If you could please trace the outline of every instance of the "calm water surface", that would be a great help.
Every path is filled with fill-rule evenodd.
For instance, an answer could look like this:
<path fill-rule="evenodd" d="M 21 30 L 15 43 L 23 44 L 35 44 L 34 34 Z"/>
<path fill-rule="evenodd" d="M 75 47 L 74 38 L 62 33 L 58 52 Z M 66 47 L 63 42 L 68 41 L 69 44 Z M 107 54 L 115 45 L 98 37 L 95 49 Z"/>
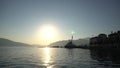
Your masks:
<path fill-rule="evenodd" d="M 57 48 L 43 48 L 27 47 L 0 47 L 0 68 L 120 68 L 117 64 L 117 67 L 116 64 L 112 64 L 112 62 L 108 61 L 101 62 L 93 59 L 91 58 L 91 54 L 89 50 L 85 49 L 73 49 Z"/>

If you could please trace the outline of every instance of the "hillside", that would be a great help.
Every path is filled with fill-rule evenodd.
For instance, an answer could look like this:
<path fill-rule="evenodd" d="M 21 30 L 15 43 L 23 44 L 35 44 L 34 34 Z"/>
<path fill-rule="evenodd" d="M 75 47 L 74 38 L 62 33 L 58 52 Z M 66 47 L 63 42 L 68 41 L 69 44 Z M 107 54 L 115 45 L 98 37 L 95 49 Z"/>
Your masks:
<path fill-rule="evenodd" d="M 89 38 L 87 38 L 83 39 L 73 40 L 73 43 L 78 46 L 87 45 L 89 44 Z M 63 41 L 58 41 L 50 44 L 50 46 L 61 46 L 61 47 L 65 46 L 68 42 L 68 40 L 61 40 Z"/>
<path fill-rule="evenodd" d="M 28 44 L 17 42 L 12 41 L 7 39 L 1 38 L 0 39 L 0 46 L 31 46 Z"/>

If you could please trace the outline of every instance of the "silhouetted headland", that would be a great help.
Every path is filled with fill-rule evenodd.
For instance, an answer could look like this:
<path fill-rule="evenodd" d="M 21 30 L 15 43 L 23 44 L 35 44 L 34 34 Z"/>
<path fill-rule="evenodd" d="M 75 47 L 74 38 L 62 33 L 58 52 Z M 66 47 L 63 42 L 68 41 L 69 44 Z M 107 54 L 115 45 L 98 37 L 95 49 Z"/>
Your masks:
<path fill-rule="evenodd" d="M 98 57 L 103 59 L 101 60 L 110 60 L 114 62 L 115 63 L 120 63 L 120 31 L 116 31 L 118 32 L 110 32 L 112 33 L 108 35 L 104 34 L 99 34 L 98 36 L 94 37 L 93 36 L 90 40 L 90 50 L 92 55 L 95 54 L 93 55 L 100 56 Z"/>
<path fill-rule="evenodd" d="M 69 40 L 69 41 L 65 46 L 65 48 L 76 48 L 78 47 L 74 44 L 73 44 L 72 40 L 73 42 L 73 37 L 72 35 L 71 40 Z"/>
<path fill-rule="evenodd" d="M 89 38 L 81 38 L 83 39 L 72 40 L 72 43 L 77 47 L 86 49 L 87 47 L 88 49 L 89 43 Z M 60 41 L 57 41 L 50 44 L 49 46 L 53 48 L 65 48 L 65 44 L 66 45 L 71 41 L 69 40 L 64 40 Z"/>
<path fill-rule="evenodd" d="M 71 40 L 68 40 L 68 43 L 63 47 L 67 48 L 71 48 L 69 49 L 74 48 L 81 48 L 88 49 L 88 46 L 86 45 L 79 45 L 79 46 L 74 44 L 73 41 L 73 37 L 72 35 Z"/>
<path fill-rule="evenodd" d="M 77 48 L 77 46 L 71 42 L 73 41 L 71 39 L 65 46 L 65 48 Z"/>

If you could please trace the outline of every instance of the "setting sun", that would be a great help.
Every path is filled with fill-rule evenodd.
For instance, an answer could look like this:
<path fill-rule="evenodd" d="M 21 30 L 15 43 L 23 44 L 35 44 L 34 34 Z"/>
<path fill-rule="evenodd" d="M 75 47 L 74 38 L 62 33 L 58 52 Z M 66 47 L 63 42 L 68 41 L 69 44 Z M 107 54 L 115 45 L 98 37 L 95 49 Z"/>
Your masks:
<path fill-rule="evenodd" d="M 41 37 L 44 39 L 51 39 L 56 37 L 57 33 L 57 31 L 55 27 L 51 25 L 44 25 L 40 30 Z"/>
<path fill-rule="evenodd" d="M 54 26 L 56 25 L 49 24 L 45 24 L 41 26 L 40 25 L 40 29 L 39 27 L 37 34 L 38 38 L 39 39 L 41 44 L 45 44 L 46 45 L 50 43 L 55 42 L 58 37 L 58 33 L 59 35 L 57 27 Z"/>

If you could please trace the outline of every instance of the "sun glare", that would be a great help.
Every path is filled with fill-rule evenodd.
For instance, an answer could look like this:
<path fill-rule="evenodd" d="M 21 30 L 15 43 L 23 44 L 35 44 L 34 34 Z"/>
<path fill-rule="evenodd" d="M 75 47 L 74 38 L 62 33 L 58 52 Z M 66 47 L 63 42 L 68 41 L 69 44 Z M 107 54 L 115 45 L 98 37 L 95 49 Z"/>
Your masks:
<path fill-rule="evenodd" d="M 57 34 L 57 30 L 55 29 L 56 28 L 51 25 L 46 25 L 42 27 L 40 33 L 41 31 L 42 38 L 45 39 L 50 39 L 54 38 Z"/>
<path fill-rule="evenodd" d="M 43 27 L 42 25 L 40 32 L 42 40 L 43 39 L 51 39 L 56 37 L 57 33 L 57 31 L 55 27 L 51 25 L 44 25 Z"/>
<path fill-rule="evenodd" d="M 40 42 L 41 40 L 41 43 L 46 45 L 46 44 L 54 42 L 57 38 L 59 33 L 58 32 L 57 26 L 56 28 L 54 25 L 50 24 L 46 24 L 41 26 L 40 26 L 39 30 L 37 34 L 37 37 L 38 35 Z"/>

